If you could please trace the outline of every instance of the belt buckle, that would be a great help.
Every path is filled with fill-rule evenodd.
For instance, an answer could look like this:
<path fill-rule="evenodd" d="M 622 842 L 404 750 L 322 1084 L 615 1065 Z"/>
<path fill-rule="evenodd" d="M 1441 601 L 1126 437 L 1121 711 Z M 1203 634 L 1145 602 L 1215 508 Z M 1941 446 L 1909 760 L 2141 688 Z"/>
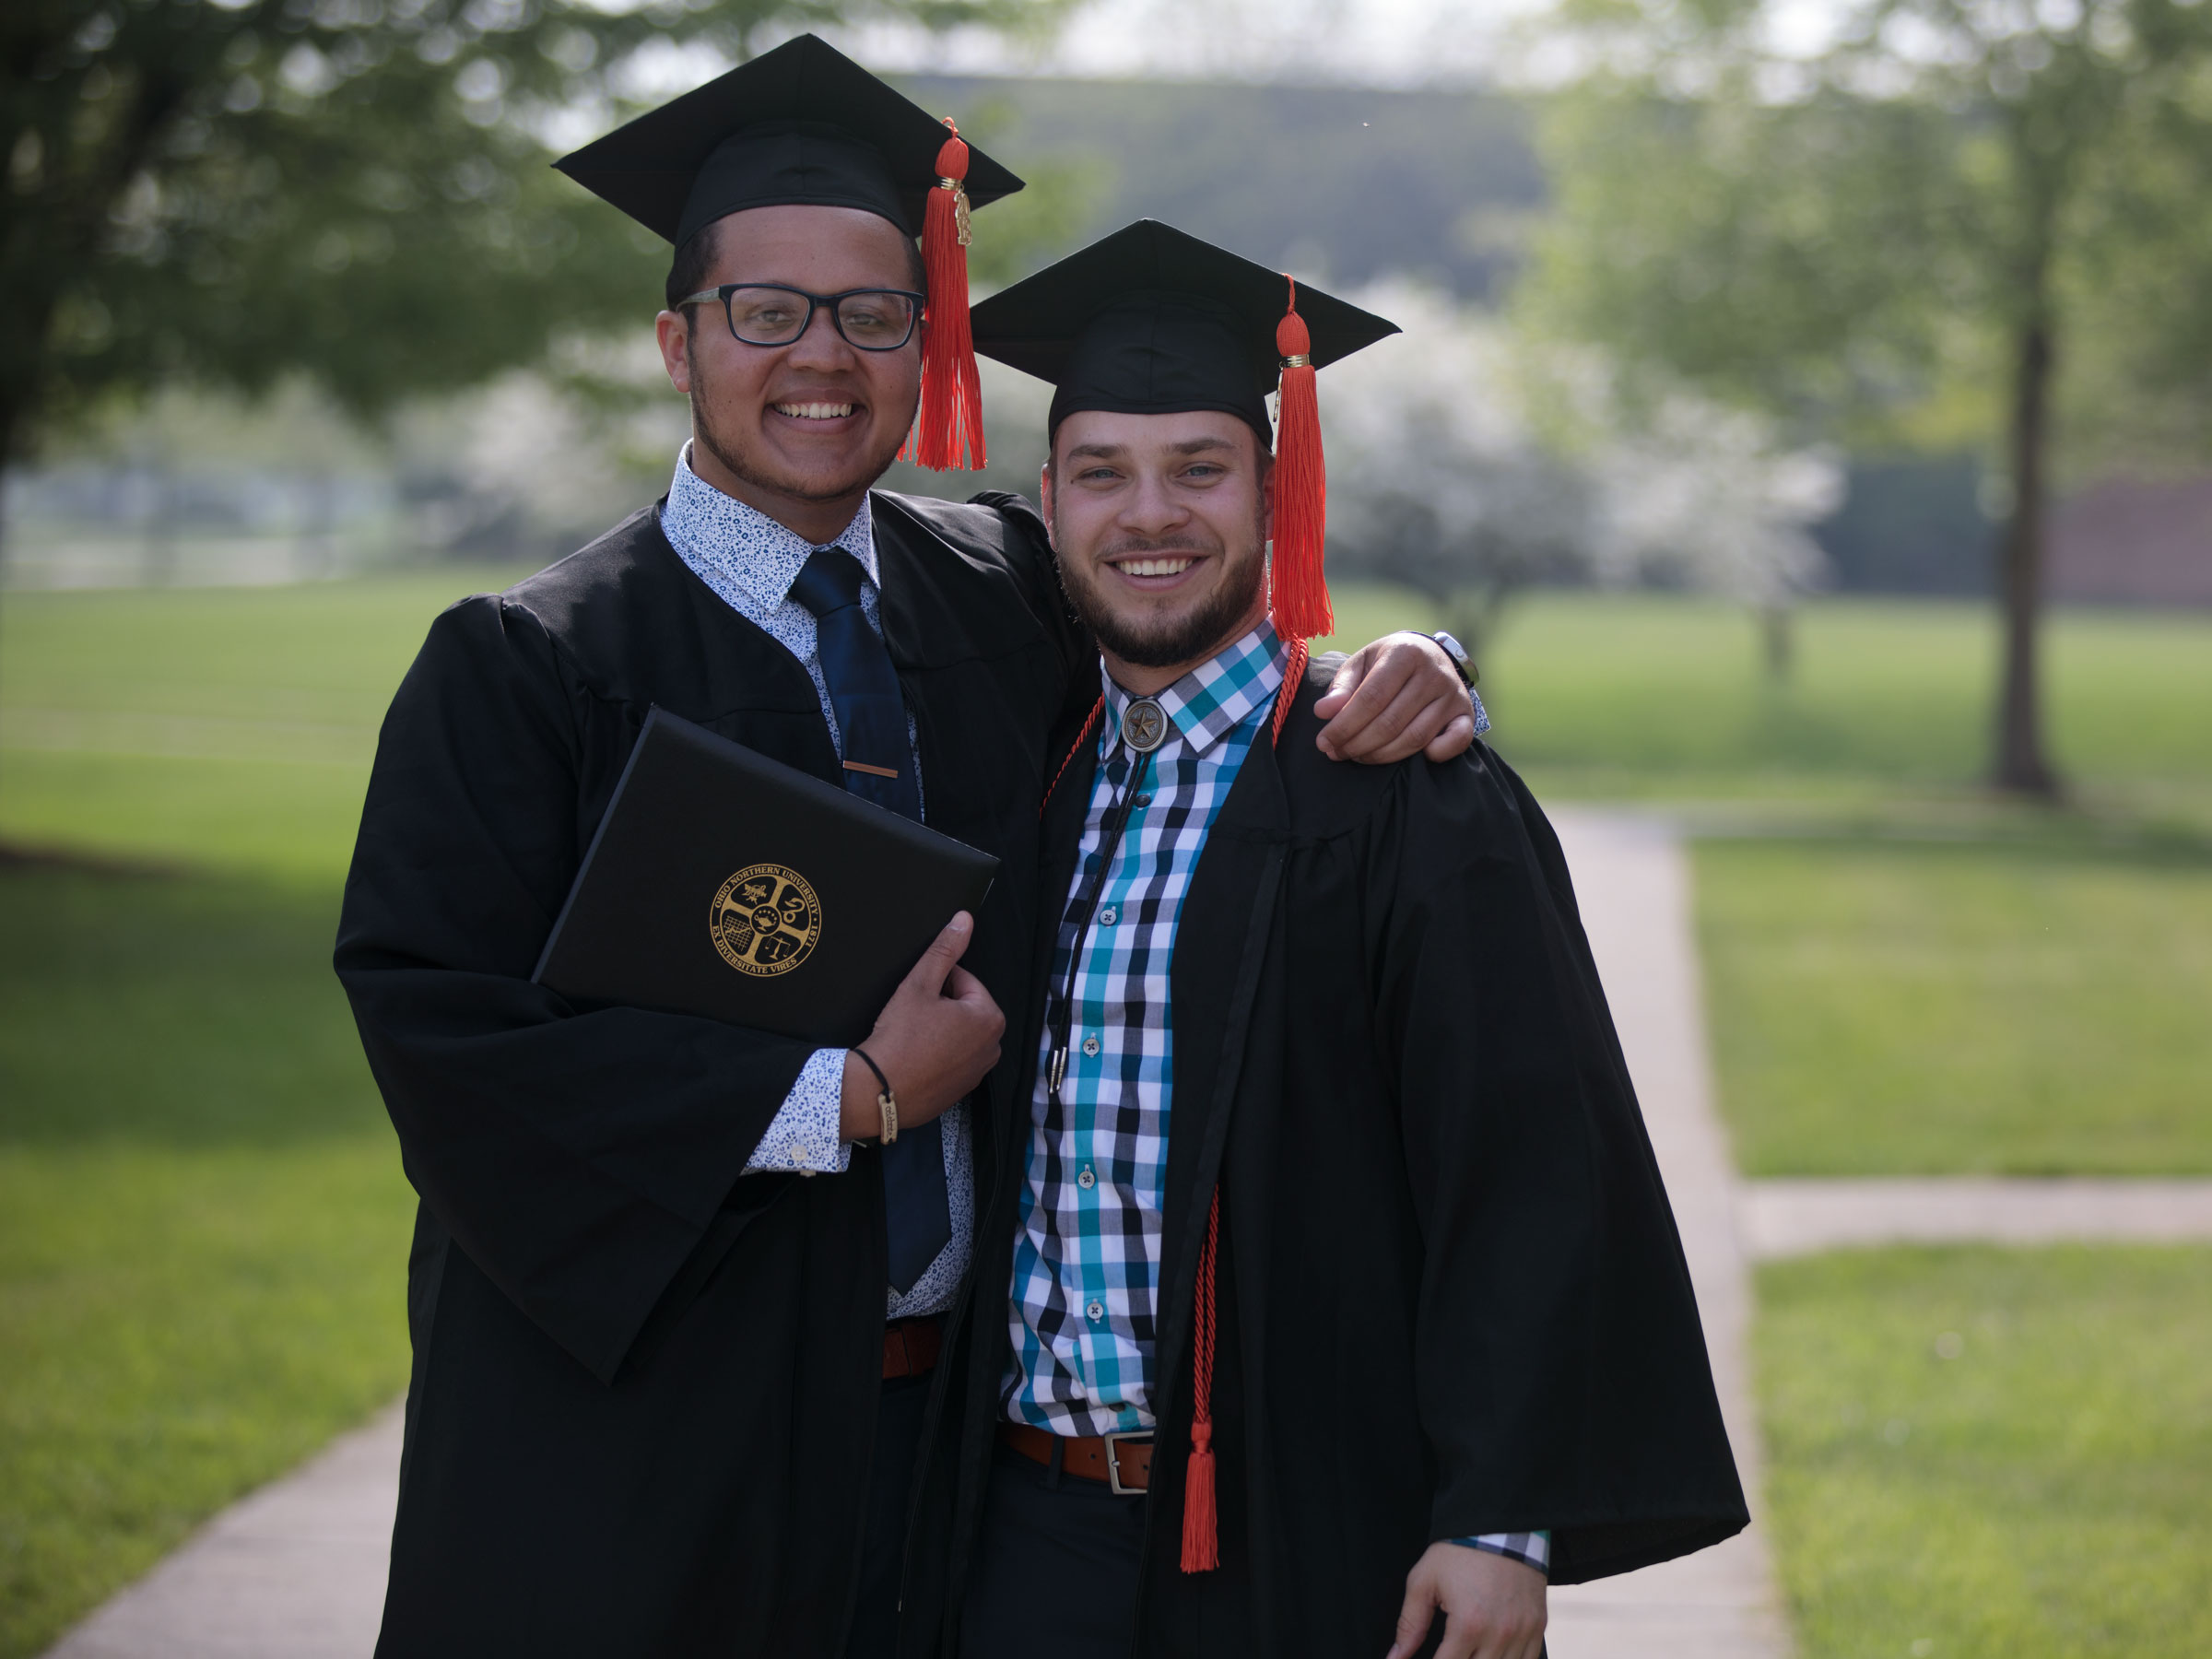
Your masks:
<path fill-rule="evenodd" d="M 1120 1475 L 1118 1456 L 1121 1443 L 1126 1441 L 1151 1442 L 1155 1437 L 1152 1430 L 1112 1431 L 1103 1436 L 1110 1488 L 1114 1495 L 1146 1495 L 1149 1488 L 1124 1487 Z"/>

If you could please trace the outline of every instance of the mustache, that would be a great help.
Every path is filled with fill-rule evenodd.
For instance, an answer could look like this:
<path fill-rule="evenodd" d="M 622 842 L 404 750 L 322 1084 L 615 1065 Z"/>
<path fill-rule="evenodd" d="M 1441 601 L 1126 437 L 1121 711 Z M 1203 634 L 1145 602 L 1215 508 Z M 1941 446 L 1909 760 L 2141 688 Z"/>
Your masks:
<path fill-rule="evenodd" d="M 1150 538 L 1140 536 L 1124 536 L 1110 543 L 1100 549 L 1094 558 L 1101 560 L 1127 554 L 1185 552 L 1202 555 L 1221 552 L 1221 545 L 1218 542 L 1186 535 L 1177 535 L 1163 538 Z"/>

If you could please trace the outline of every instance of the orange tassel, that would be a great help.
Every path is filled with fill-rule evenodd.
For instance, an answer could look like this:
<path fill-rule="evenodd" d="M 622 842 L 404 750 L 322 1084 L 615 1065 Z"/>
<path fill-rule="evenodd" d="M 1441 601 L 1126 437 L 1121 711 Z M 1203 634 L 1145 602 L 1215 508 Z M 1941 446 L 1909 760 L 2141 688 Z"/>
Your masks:
<path fill-rule="evenodd" d="M 1181 1569 L 1185 1574 L 1212 1571 L 1219 1566 L 1215 1484 L 1215 1461 L 1210 1446 L 1211 1424 L 1198 1424 L 1193 1430 L 1194 1447 L 1186 1469 Z"/>
<path fill-rule="evenodd" d="M 1191 1453 L 1186 1467 L 1181 1569 L 1185 1574 L 1211 1571 L 1220 1565 L 1210 1402 L 1216 1334 L 1216 1278 L 1218 1250 L 1219 1200 L 1218 1186 L 1210 1200 L 1206 1234 L 1198 1271 L 1194 1336 L 1194 1410 Z"/>
<path fill-rule="evenodd" d="M 1294 279 L 1288 312 L 1277 326 L 1277 340 L 1282 362 L 1275 466 L 1271 618 L 1278 634 L 1287 641 L 1325 636 L 1334 632 L 1334 618 L 1324 571 L 1325 528 L 1325 471 L 1318 411 L 1316 380 L 1307 327 L 1296 312 Z"/>
<path fill-rule="evenodd" d="M 936 159 L 938 184 L 928 193 L 922 245 L 929 294 L 925 313 L 923 369 L 918 426 L 908 445 L 920 465 L 935 470 L 984 468 L 986 460 L 979 378 L 970 320 L 967 248 L 971 241 L 970 208 L 964 187 L 970 157 L 969 147 L 957 135 L 957 126 L 948 117 L 944 124 L 955 133 L 941 147 Z"/>
<path fill-rule="evenodd" d="M 1283 683 L 1279 688 L 1272 724 L 1271 740 L 1278 744 L 1281 732 L 1293 708 L 1298 691 L 1305 677 L 1310 653 L 1308 643 L 1304 639 L 1295 639 L 1290 641 Z"/>

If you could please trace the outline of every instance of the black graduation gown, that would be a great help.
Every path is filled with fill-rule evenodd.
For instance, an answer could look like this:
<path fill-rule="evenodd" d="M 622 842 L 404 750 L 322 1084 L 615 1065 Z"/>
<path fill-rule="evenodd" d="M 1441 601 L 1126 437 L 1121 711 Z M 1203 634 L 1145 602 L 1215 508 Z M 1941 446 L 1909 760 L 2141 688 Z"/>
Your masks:
<path fill-rule="evenodd" d="M 813 685 L 799 662 L 689 572 L 648 510 L 505 594 L 465 599 L 437 618 L 384 723 L 347 889 L 335 959 L 421 1205 L 408 1273 L 413 1360 L 400 1499 L 380 1655 L 839 1655 L 855 1582 L 880 1372 L 886 1269 L 880 1167 L 865 1147 L 843 1176 L 739 1175 L 814 1045 L 712 1021 L 624 1007 L 573 1007 L 528 978 L 649 708 L 654 703 L 828 781 L 842 779 Z M 964 960 L 1009 1011 L 1027 1005 L 1037 819 L 1049 731 L 1071 688 L 1087 707 L 1096 662 L 1065 612 L 1041 523 L 1013 496 L 964 507 L 878 494 L 873 507 L 887 642 L 917 723 L 927 817 L 932 825 L 1005 860 Z M 979 1129 L 1013 1097 L 1012 1054 L 978 1100 Z M 917 1527 L 924 1590 L 940 1583 L 942 1526 Z"/>
<path fill-rule="evenodd" d="M 1748 1522 L 1674 1222 L 1550 827 L 1517 776 L 1482 745 L 1445 765 L 1335 766 L 1315 752 L 1317 675 L 1303 687 L 1278 746 L 1255 742 L 1207 839 L 1181 916 L 1171 974 L 1174 1057 L 1154 1404 L 1159 1416 L 1137 1653 L 1265 1658 L 1379 1655 L 1390 1646 L 1407 1571 L 1437 1538 L 1550 1527 L 1554 1583 L 1624 1571 L 1720 1541 Z M 980 1227 L 974 1294 L 978 1344 L 964 1413 L 955 1578 L 971 1559 L 1007 1349 L 1005 1312 L 1027 1121 L 1001 1118 L 1000 1178 Z M 1214 1413 L 1221 1569 L 1187 1576 L 1179 1568 L 1195 1278 L 1209 1197 L 1218 1179 L 1223 1199 Z M 1047 803 L 1036 960 L 1047 961 L 1095 774 L 1096 741 L 1084 742 Z M 1025 1021 L 1023 1105 L 1034 1077 L 1041 1019 Z"/>

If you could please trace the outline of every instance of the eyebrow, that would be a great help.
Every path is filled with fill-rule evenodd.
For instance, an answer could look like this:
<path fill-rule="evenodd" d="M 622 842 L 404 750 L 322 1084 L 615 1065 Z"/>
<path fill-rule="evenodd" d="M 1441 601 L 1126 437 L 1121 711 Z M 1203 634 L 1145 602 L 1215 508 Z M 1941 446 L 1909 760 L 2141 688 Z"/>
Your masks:
<path fill-rule="evenodd" d="M 1221 436 L 1206 435 L 1168 445 L 1169 453 L 1180 455 L 1188 455 L 1217 450 L 1230 450 L 1235 447 L 1232 441 Z M 1128 453 L 1128 446 L 1120 444 L 1094 444 L 1076 445 L 1068 451 L 1066 458 L 1071 462 L 1079 459 L 1113 459 Z"/>

